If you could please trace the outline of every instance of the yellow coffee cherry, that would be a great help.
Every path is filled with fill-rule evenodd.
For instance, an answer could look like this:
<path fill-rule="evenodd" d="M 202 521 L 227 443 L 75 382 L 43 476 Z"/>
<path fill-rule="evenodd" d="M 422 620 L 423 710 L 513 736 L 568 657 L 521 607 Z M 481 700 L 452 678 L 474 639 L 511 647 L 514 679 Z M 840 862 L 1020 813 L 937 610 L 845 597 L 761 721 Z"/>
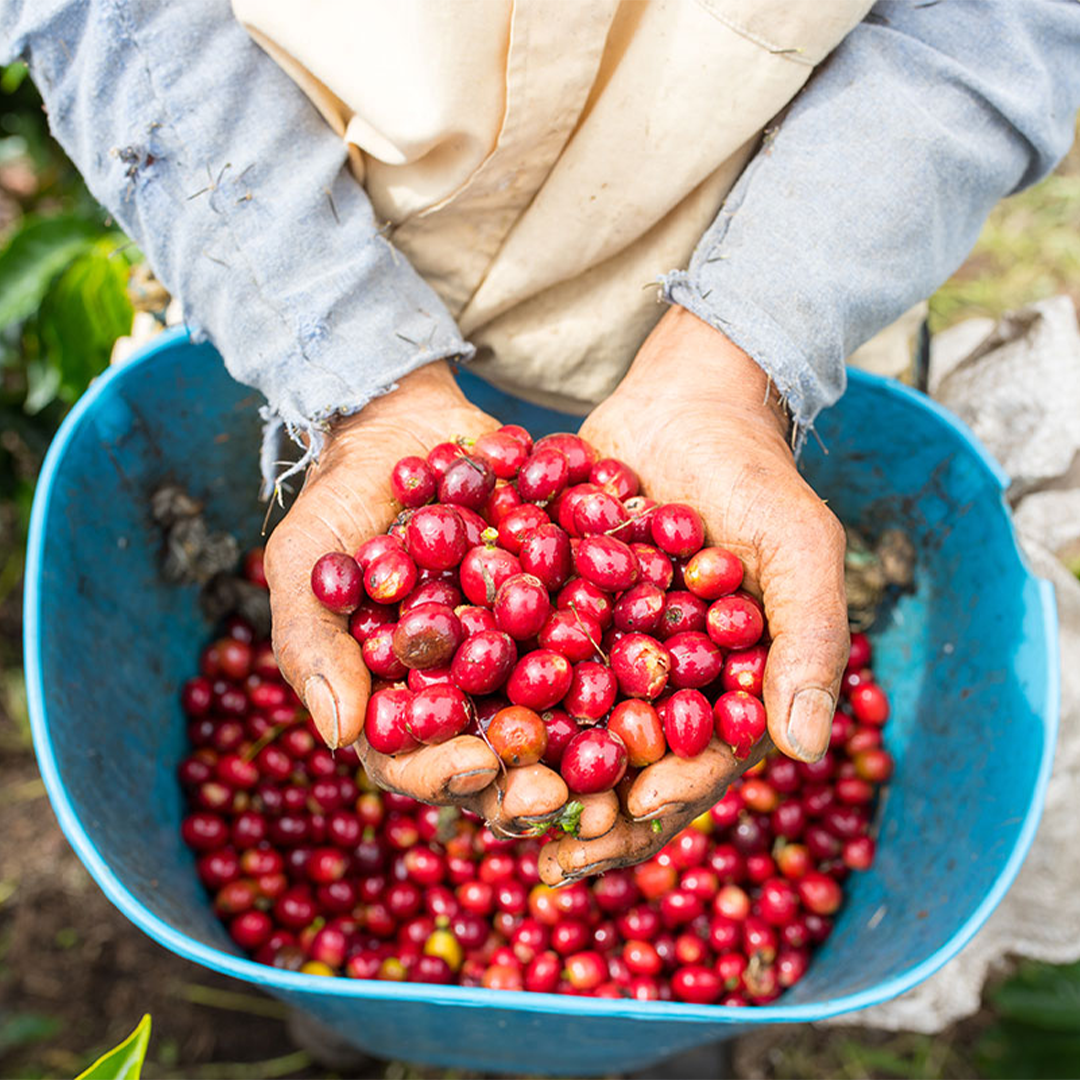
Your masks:
<path fill-rule="evenodd" d="M 462 946 L 452 932 L 446 929 L 437 929 L 429 937 L 424 946 L 424 954 L 442 958 L 454 972 L 459 970 L 464 959 Z"/>
<path fill-rule="evenodd" d="M 388 957 L 381 963 L 378 973 L 377 978 L 381 980 L 394 981 L 405 981 L 407 977 L 407 971 L 402 961 L 396 957 Z"/>

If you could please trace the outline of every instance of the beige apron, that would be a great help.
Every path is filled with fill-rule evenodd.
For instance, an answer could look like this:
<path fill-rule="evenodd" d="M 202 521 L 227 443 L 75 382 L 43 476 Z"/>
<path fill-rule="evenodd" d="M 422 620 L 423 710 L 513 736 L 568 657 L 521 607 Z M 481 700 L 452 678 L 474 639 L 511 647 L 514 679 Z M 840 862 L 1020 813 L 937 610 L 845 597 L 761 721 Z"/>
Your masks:
<path fill-rule="evenodd" d="M 662 273 L 684 265 L 757 145 L 763 129 L 803 86 L 813 69 L 866 14 L 868 0 L 441 0 L 232 0 L 236 15 L 254 37 L 303 88 L 350 147 L 353 168 L 396 244 L 437 291 L 479 352 L 475 367 L 492 382 L 531 400 L 581 412 L 611 392 L 662 311 L 651 283 Z"/>

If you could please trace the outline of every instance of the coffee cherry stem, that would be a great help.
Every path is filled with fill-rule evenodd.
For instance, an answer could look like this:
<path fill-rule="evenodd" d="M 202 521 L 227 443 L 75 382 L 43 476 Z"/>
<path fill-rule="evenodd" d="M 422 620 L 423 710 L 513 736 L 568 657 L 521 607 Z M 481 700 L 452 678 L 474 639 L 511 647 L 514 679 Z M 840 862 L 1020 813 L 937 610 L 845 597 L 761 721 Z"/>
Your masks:
<path fill-rule="evenodd" d="M 490 570 L 485 563 L 479 562 L 479 572 L 485 588 L 485 600 L 489 610 L 494 604 L 498 589 Z"/>
<path fill-rule="evenodd" d="M 610 666 L 610 660 L 607 654 L 596 640 L 583 620 L 578 612 L 577 607 L 574 601 L 570 601 L 568 606 L 574 615 L 577 622 L 583 633 L 606 666 Z"/>
<path fill-rule="evenodd" d="M 618 523 L 607 530 L 602 534 L 608 536 L 613 535 L 627 528 L 631 528 L 639 521 L 653 511 L 656 507 L 649 507 L 649 508 Z"/>
<path fill-rule="evenodd" d="M 280 733 L 285 730 L 285 725 L 275 725 L 269 729 L 244 752 L 240 756 L 246 761 L 250 761 L 254 759 L 263 748 L 275 741 Z"/>
<path fill-rule="evenodd" d="M 501 778 L 505 779 L 508 774 L 508 768 L 502 757 L 493 745 L 488 735 L 484 724 L 480 720 L 474 703 L 470 695 L 466 695 L 466 706 L 472 723 L 479 735 L 496 759 L 498 765 Z M 504 789 L 501 783 L 496 783 L 498 795 L 497 801 L 501 809 L 504 795 Z"/>

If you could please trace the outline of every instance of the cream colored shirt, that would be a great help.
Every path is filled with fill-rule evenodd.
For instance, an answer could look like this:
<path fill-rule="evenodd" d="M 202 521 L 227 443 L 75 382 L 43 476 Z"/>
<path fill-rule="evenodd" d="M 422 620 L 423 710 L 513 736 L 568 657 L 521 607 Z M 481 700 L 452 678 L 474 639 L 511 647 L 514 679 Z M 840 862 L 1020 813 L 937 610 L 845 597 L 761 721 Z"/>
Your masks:
<path fill-rule="evenodd" d="M 581 412 L 612 391 L 662 311 L 650 283 L 670 269 L 684 265 L 771 122 L 804 84 L 816 66 L 870 9 L 867 0 L 459 0 L 307 0 L 233 0 L 235 15 L 302 87 L 351 149 L 352 166 L 397 246 L 440 295 L 478 351 L 476 367 L 491 382 L 539 401 Z"/>

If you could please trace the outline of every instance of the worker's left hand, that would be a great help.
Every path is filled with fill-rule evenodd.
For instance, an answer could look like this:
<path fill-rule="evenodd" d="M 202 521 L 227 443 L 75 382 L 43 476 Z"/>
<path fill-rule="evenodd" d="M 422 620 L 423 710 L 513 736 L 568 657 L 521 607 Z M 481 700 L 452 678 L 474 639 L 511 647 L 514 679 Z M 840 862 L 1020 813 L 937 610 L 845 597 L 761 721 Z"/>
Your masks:
<path fill-rule="evenodd" d="M 622 812 L 606 835 L 588 840 L 565 837 L 542 848 L 540 870 L 548 885 L 644 860 L 721 797 L 727 785 L 775 744 L 784 754 L 813 761 L 825 752 L 849 643 L 843 569 L 845 547 L 842 526 L 797 471 L 787 436 L 787 420 L 760 366 L 719 332 L 680 307 L 672 307 L 646 341 L 622 384 L 587 420 L 580 433 L 604 455 L 620 458 L 638 472 L 644 492 L 659 502 L 684 502 L 703 515 L 709 543 L 729 548 L 745 565 L 744 587 L 763 599 L 771 640 L 764 691 L 769 733 L 747 761 L 739 762 L 715 739 L 699 758 L 682 759 L 670 754 L 640 772 L 625 796 Z"/>
<path fill-rule="evenodd" d="M 559 813 L 567 798 L 566 785 L 556 773 L 540 764 L 506 770 L 483 739 L 469 734 L 391 757 L 373 750 L 362 733 L 371 683 L 358 642 L 349 631 L 347 617 L 322 607 L 310 586 L 311 567 L 327 551 L 354 552 L 364 540 L 386 531 L 400 508 L 393 500 L 386 480 L 395 462 L 405 455 L 422 454 L 451 435 L 473 438 L 498 426 L 498 422 L 464 400 L 447 362 L 438 361 L 400 378 L 398 388 L 372 401 L 359 413 L 331 424 L 319 461 L 309 469 L 301 493 L 268 539 L 265 564 L 273 617 L 273 644 L 281 672 L 305 703 L 330 749 L 354 743 L 369 776 L 379 785 L 425 802 L 467 807 L 504 832 L 524 832 Z"/>

